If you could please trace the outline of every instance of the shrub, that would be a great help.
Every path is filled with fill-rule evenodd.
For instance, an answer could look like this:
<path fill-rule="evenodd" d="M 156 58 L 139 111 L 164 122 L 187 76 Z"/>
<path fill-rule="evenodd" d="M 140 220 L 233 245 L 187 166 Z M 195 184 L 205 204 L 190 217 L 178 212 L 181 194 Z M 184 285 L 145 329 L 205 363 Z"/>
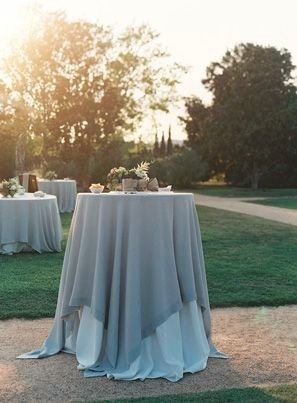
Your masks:
<path fill-rule="evenodd" d="M 196 182 L 206 180 L 208 179 L 208 167 L 207 163 L 203 161 L 200 155 L 195 150 L 183 149 L 180 152 L 163 158 L 156 159 L 152 162 L 149 175 L 151 177 L 157 177 L 161 185 L 166 185 L 171 184 L 175 187 L 180 188 L 191 187 Z"/>

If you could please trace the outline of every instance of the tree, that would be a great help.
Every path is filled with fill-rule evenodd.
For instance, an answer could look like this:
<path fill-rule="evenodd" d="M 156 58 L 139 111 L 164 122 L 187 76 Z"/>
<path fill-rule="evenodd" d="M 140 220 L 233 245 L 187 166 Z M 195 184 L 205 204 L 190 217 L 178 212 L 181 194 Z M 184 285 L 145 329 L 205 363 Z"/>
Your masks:
<path fill-rule="evenodd" d="M 185 141 L 185 145 L 196 151 L 204 161 L 207 161 L 209 171 L 208 175 L 211 176 L 221 172 L 224 167 L 222 167 L 222 161 L 217 158 L 217 154 L 214 147 L 214 142 L 212 134 L 212 120 L 211 107 L 203 104 L 202 100 L 197 97 L 192 97 L 190 98 L 186 98 L 185 103 L 187 113 L 187 117 L 180 117 L 180 119 L 185 125 L 185 130 L 186 130 L 188 139 Z"/>
<path fill-rule="evenodd" d="M 155 139 L 153 151 L 153 155 L 156 157 L 159 156 L 159 146 L 158 135 L 157 132 L 155 135 Z"/>
<path fill-rule="evenodd" d="M 27 136 L 26 136 L 28 127 L 27 112 L 23 107 L 23 103 L 20 103 L 15 94 L 11 94 L 8 87 L 3 80 L 0 83 L 0 133 L 1 131 L 0 140 L 0 146 L 2 157 L 5 160 L 0 163 L 1 178 L 16 175 L 25 171 L 25 158 L 27 142 Z"/>
<path fill-rule="evenodd" d="M 11 51 L 2 64 L 0 72 L 7 77 L 11 91 L 17 94 L 24 103 L 24 107 L 31 107 L 28 116 L 30 136 L 43 138 L 42 155 L 45 167 L 60 160 L 62 156 L 77 163 L 77 170 L 86 187 L 90 179 L 92 162 L 99 148 L 105 148 L 116 139 L 123 139 L 124 135 L 134 131 L 145 114 L 149 110 L 160 110 L 167 111 L 170 100 L 175 96 L 175 87 L 184 70 L 180 65 L 167 63 L 167 54 L 158 46 L 158 35 L 147 26 L 131 27 L 116 35 L 111 28 L 83 21 L 69 21 L 63 13 L 43 13 L 42 9 L 34 7 L 30 14 L 30 25 L 21 40 L 14 42 Z"/>
<path fill-rule="evenodd" d="M 209 107 L 205 107 L 198 99 L 193 99 L 187 102 L 188 115 L 185 120 L 188 133 L 188 141 L 190 145 L 203 148 L 207 154 L 212 166 L 225 172 L 228 179 L 237 184 L 250 184 L 253 188 L 257 188 L 262 177 L 285 159 L 289 149 L 296 148 L 296 89 L 293 78 L 293 66 L 290 53 L 286 49 L 278 50 L 273 47 L 265 47 L 248 43 L 238 45 L 231 51 L 227 51 L 221 62 L 211 64 L 207 70 L 207 76 L 203 83 L 213 93 L 213 104 Z"/>
<path fill-rule="evenodd" d="M 171 126 L 169 126 L 168 134 L 167 145 L 167 155 L 171 155 L 173 150 L 171 135 Z"/>
<path fill-rule="evenodd" d="M 14 176 L 15 162 L 14 154 L 15 146 L 15 139 L 12 137 L 1 128 L 0 131 L 0 147 L 1 151 L 0 156 L 0 181 Z"/>
<path fill-rule="evenodd" d="M 8 123 L 9 119 L 8 114 L 6 109 L 7 105 L 7 95 L 6 86 L 4 82 L 0 79 L 0 151 L 0 181 L 7 178 L 12 176 L 14 171 L 14 159 L 15 139 L 13 135 L 10 135 L 8 128 L 9 127 Z"/>
<path fill-rule="evenodd" d="M 160 156 L 165 156 L 166 152 L 166 147 L 165 143 L 164 130 L 162 133 L 162 136 L 159 150 L 160 154 Z"/>
<path fill-rule="evenodd" d="M 201 151 L 201 149 L 205 150 L 206 148 L 208 136 L 207 121 L 210 117 L 210 108 L 204 105 L 201 99 L 195 97 L 190 98 L 186 98 L 185 103 L 187 114 L 186 118 L 182 117 L 180 119 L 185 123 L 185 127 L 187 134 L 188 138 L 186 142 L 188 146 L 194 149 L 197 149 Z"/>

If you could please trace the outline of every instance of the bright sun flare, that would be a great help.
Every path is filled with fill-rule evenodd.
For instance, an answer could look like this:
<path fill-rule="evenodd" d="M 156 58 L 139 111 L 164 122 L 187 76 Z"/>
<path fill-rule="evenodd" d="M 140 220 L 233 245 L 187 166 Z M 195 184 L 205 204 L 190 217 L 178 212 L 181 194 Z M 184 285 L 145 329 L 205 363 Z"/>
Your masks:
<path fill-rule="evenodd" d="M 23 20 L 24 16 L 22 12 L 23 5 L 30 3 L 20 0 L 22 1 L 10 1 L 9 3 L 5 2 L 1 2 L 0 7 L 0 39 L 2 47 L 4 42 L 10 39 L 14 36 L 20 33 Z"/>
<path fill-rule="evenodd" d="M 16 14 L 10 5 L 4 4 L 2 6 L 1 4 L 0 23 L 0 32 L 1 38 L 6 37 L 9 35 L 16 26 Z"/>

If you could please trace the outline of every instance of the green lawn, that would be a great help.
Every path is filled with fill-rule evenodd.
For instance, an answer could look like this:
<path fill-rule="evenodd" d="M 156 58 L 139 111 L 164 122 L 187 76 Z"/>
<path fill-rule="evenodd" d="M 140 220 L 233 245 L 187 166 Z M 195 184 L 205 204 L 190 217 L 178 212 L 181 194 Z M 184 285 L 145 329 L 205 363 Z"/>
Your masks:
<path fill-rule="evenodd" d="M 261 388 L 256 387 L 248 388 L 238 388 L 203 392 L 192 394 L 187 394 L 171 395 L 156 397 L 129 399 L 107 400 L 103 401 L 106 403 L 165 403 L 177 402 L 182 403 L 196 402 L 219 403 L 285 403 L 283 402 L 292 403 L 297 403 L 297 385 L 280 385 L 282 386 L 277 386 Z"/>
<path fill-rule="evenodd" d="M 254 200 L 249 202 L 252 203 L 265 205 L 279 207 L 289 209 L 297 209 L 297 197 L 277 197 L 275 198 L 270 198 L 262 200 Z"/>
<path fill-rule="evenodd" d="M 255 197 L 284 197 L 293 196 L 297 197 L 297 189 L 263 189 L 253 190 L 249 188 L 242 188 L 220 185 L 222 186 L 216 185 L 206 185 L 202 186 L 199 186 L 193 191 L 204 195 L 223 197 L 240 197 L 244 198 Z"/>
<path fill-rule="evenodd" d="M 212 307 L 223 306 L 250 306 L 269 305 L 274 306 L 297 303 L 297 295 L 296 291 L 297 283 L 297 227 L 245 215 L 204 207 L 199 207 L 199 213 L 206 264 L 210 300 Z"/>
<path fill-rule="evenodd" d="M 58 292 L 59 281 L 62 267 L 64 253 L 46 253 L 42 254 L 34 253 L 20 253 L 10 256 L 0 255 L 0 319 L 16 317 L 33 318 L 46 317 L 50 317 L 54 316 Z M 64 234 L 64 239 L 62 246 L 64 251 L 72 215 L 67 213 L 61 215 Z"/>
<path fill-rule="evenodd" d="M 277 305 L 297 303 L 296 285 L 297 281 L 297 228 L 292 226 L 277 223 L 247 216 L 199 206 L 199 213 L 207 270 L 207 274 L 210 300 L 212 307 L 223 306 L 242 306 Z M 0 255 L 0 319 L 19 317 L 29 318 L 50 317 L 54 315 L 58 290 L 59 281 L 63 258 L 63 253 L 49 253 L 45 254 L 29 253 L 24 253 L 11 256 Z M 71 216 L 63 213 L 62 218 L 65 236 L 69 228 Z"/>

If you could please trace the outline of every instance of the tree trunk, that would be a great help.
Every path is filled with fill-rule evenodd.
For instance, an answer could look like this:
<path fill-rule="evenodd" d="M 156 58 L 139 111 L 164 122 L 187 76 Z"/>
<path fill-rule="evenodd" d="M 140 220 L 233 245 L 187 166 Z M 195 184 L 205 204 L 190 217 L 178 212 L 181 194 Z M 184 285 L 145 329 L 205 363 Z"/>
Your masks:
<path fill-rule="evenodd" d="M 90 175 L 88 172 L 87 175 L 86 173 L 82 179 L 82 183 L 83 191 L 88 191 L 89 187 L 91 183 L 90 182 Z"/>
<path fill-rule="evenodd" d="M 48 154 L 48 147 L 47 143 L 49 135 L 47 130 L 45 127 L 44 130 L 42 137 L 42 145 L 41 158 L 42 170 L 44 175 L 48 170 L 48 165 L 49 161 Z"/>

